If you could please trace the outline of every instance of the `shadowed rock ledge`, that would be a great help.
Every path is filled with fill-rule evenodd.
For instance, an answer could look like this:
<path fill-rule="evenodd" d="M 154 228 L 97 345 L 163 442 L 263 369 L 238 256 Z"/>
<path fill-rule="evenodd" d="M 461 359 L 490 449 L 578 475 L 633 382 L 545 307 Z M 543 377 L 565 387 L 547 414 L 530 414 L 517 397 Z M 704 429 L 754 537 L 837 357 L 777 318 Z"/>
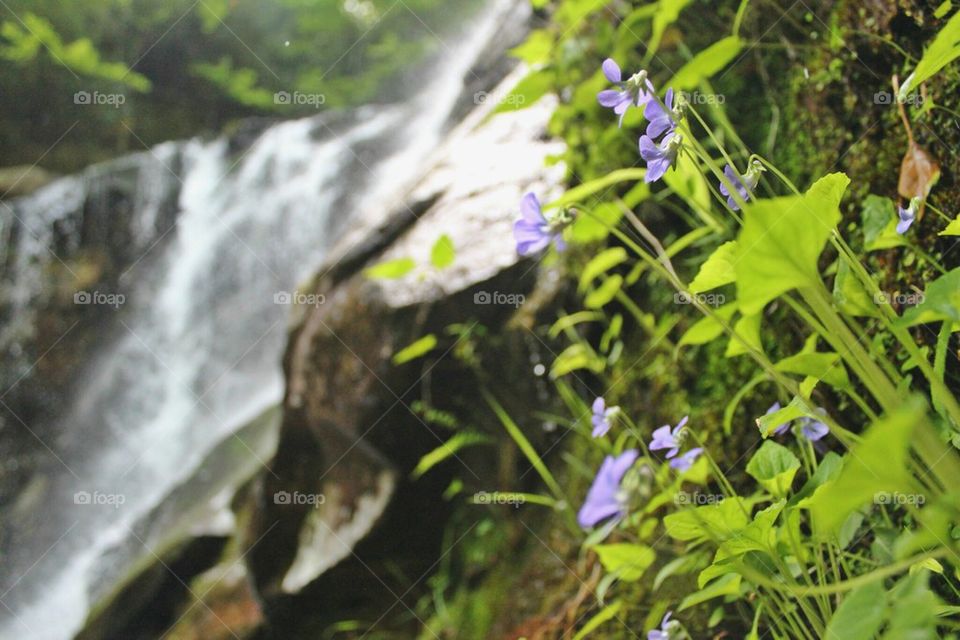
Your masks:
<path fill-rule="evenodd" d="M 402 596 L 383 581 L 375 567 L 389 554 L 414 577 L 422 575 L 436 559 L 446 505 L 440 498 L 445 478 L 411 484 L 408 475 L 422 455 L 440 445 L 448 436 L 411 409 L 414 399 L 429 395 L 441 407 L 455 393 L 480 406 L 475 388 L 458 388 L 458 382 L 470 381 L 456 355 L 463 337 L 447 330 L 451 325 L 484 327 L 489 333 L 509 334 L 518 367 L 504 367 L 504 371 L 529 371 L 529 357 L 521 318 L 547 309 L 556 293 L 535 263 L 517 257 L 512 240 L 512 225 L 521 196 L 530 189 L 547 198 L 556 194 L 563 172 L 562 165 L 544 169 L 546 157 L 563 150 L 544 136 L 553 103 L 547 99 L 529 109 L 485 119 L 492 106 L 481 107 L 452 135 L 421 183 L 387 223 L 372 229 L 356 229 L 308 287 L 310 292 L 323 297 L 323 304 L 300 309 L 285 357 L 287 384 L 278 452 L 257 483 L 257 512 L 247 537 L 250 548 L 247 557 L 273 626 L 269 637 L 296 637 L 304 628 L 303 606 L 314 608 L 313 632 L 340 617 L 382 601 L 384 615 Z M 367 266 L 400 258 L 412 258 L 419 266 L 400 279 L 372 280 L 362 273 Z M 423 359 L 396 366 L 390 362 L 394 353 L 428 333 L 438 335 L 439 345 Z M 457 255 L 451 267 L 439 271 L 429 266 L 431 247 L 443 233 L 451 239 Z M 519 294 L 531 301 L 523 307 L 486 303 L 482 292 Z M 490 470 L 468 468 L 464 472 L 482 476 Z M 297 496 L 323 496 L 313 503 Z M 394 532 L 389 540 L 377 532 Z M 509 88 L 517 74 L 503 82 Z"/>

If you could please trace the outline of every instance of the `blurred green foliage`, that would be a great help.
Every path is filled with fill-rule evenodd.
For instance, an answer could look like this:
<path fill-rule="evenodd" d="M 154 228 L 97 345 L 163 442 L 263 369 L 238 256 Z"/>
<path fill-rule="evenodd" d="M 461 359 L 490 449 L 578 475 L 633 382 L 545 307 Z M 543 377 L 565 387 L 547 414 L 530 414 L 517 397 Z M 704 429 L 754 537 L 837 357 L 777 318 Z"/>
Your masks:
<path fill-rule="evenodd" d="M 0 165 L 31 164 L 42 158 L 42 166 L 62 171 L 75 170 L 89 163 L 171 139 L 219 130 L 235 119 L 252 116 L 286 117 L 401 97 L 418 62 L 441 48 L 441 38 L 480 4 L 466 0 L 211 0 L 171 0 L 160 3 L 149 0 L 91 0 L 79 3 L 64 3 L 53 0 L 9 0 L 0 11 L 0 95 L 4 96 Z M 89 103 L 77 95 L 80 91 L 90 95 Z M 276 98 L 284 93 L 301 99 Z"/>

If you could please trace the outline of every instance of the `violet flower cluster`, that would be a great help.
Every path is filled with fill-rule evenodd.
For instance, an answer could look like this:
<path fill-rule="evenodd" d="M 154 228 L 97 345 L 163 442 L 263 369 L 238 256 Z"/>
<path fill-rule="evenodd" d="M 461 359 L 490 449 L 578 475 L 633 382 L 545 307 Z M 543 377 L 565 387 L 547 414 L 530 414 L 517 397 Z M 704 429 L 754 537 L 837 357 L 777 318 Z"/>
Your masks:
<path fill-rule="evenodd" d="M 702 447 L 696 447 L 677 457 L 681 447 L 685 432 L 685 426 L 689 418 L 685 415 L 673 429 L 668 425 L 664 425 L 653 432 L 649 447 L 650 451 L 667 449 L 666 458 L 670 460 L 669 464 L 671 468 L 683 472 L 690 468 L 703 451 Z"/>
<path fill-rule="evenodd" d="M 809 417 L 803 417 L 798 420 L 799 432 L 803 437 L 812 442 L 818 441 L 827 435 L 830 431 L 829 426 L 822 421 Z M 789 429 L 792 422 L 788 421 L 779 425 L 773 429 L 773 435 L 780 435 L 784 433 Z M 781 406 L 779 402 L 776 402 L 768 408 L 766 415 L 770 415 L 780 410 Z M 821 414 L 826 414 L 824 408 L 818 408 L 817 412 Z"/>
<path fill-rule="evenodd" d="M 619 127 L 627 111 L 631 106 L 644 107 L 643 115 L 649 121 L 645 132 L 639 139 L 640 157 L 648 164 L 644 182 L 650 183 L 659 180 L 676 161 L 682 142 L 682 136 L 675 130 L 682 115 L 682 105 L 680 100 L 676 100 L 672 89 L 667 90 L 662 104 L 656 97 L 654 88 L 645 70 L 640 70 L 624 83 L 619 65 L 609 58 L 602 63 L 602 70 L 606 78 L 616 85 L 618 89 L 608 89 L 598 93 L 597 98 L 601 106 L 612 108 L 619 117 Z"/>
<path fill-rule="evenodd" d="M 617 456 L 607 456 L 601 466 L 578 514 L 578 522 L 582 528 L 586 529 L 610 518 L 621 518 L 626 514 L 628 505 L 628 497 L 621 487 L 624 476 L 635 463 L 639 455 L 638 450 L 630 449 Z"/>
<path fill-rule="evenodd" d="M 591 421 L 593 426 L 592 435 L 595 438 L 601 437 L 607 433 L 611 427 L 613 418 L 618 414 L 620 410 L 618 406 L 607 407 L 603 397 L 597 397 L 592 406 L 592 417 Z"/>
<path fill-rule="evenodd" d="M 898 205 L 898 221 L 896 227 L 896 232 L 901 235 L 905 234 L 915 220 L 919 206 L 922 200 L 918 197 L 914 197 L 909 203 L 907 209 Z"/>
<path fill-rule="evenodd" d="M 572 210 L 566 209 L 561 210 L 550 220 L 544 215 L 541 204 L 534 193 L 527 193 L 520 202 L 520 217 L 515 221 L 513 229 L 517 251 L 522 256 L 527 256 L 540 252 L 552 243 L 558 251 L 564 251 L 566 244 L 562 237 L 563 230 L 573 222 L 574 214 Z"/>

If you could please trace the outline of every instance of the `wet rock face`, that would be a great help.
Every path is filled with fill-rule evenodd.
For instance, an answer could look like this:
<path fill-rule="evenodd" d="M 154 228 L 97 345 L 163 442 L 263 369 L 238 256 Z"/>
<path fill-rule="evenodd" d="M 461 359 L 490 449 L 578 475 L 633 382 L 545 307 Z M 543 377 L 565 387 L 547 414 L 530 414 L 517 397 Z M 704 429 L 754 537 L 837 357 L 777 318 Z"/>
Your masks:
<path fill-rule="evenodd" d="M 484 121 L 485 109 L 468 118 L 443 150 L 423 181 L 384 226 L 356 228 L 311 286 L 324 304 L 302 308 L 285 356 L 287 387 L 279 445 L 269 473 L 261 475 L 258 515 L 246 537 L 251 546 L 247 559 L 265 602 L 271 637 L 297 637 L 307 629 L 314 631 L 375 601 L 389 608 L 405 588 L 384 583 L 378 563 L 392 561 L 415 577 L 424 574 L 435 559 L 447 507 L 440 496 L 451 478 L 442 472 L 413 484 L 409 474 L 422 455 L 443 443 L 450 436 L 410 408 L 419 398 L 432 398 L 436 406 L 449 406 L 453 399 L 469 412 L 489 414 L 460 355 L 462 334 L 448 329 L 483 326 L 489 334 L 515 334 L 513 356 L 522 361 L 528 352 L 523 329 L 509 328 L 518 315 L 537 311 L 503 301 L 507 295 L 528 297 L 543 285 L 537 264 L 517 257 L 511 231 L 521 196 L 531 189 L 547 200 L 556 195 L 564 168 L 543 169 L 546 156 L 562 150 L 556 143 L 544 141 L 546 122 L 553 105 L 545 101 L 526 110 Z M 375 281 L 362 274 L 365 267 L 396 258 L 412 258 L 419 267 L 400 279 Z M 398 366 L 390 362 L 394 353 L 431 332 L 439 344 L 428 356 Z M 443 233 L 450 237 L 457 253 L 453 265 L 440 271 L 430 266 L 430 248 Z M 527 370 L 522 367 L 504 367 L 504 383 L 508 372 Z M 312 601 L 313 612 L 305 616 L 303 607 Z M 549 306 L 552 293 L 540 303 Z M 478 468 L 480 476 L 493 470 Z"/>
<path fill-rule="evenodd" d="M 0 504 L 9 502 L 33 471 L 34 454 L 43 451 L 42 441 L 56 443 L 51 418 L 68 395 L 71 378 L 81 370 L 105 325 L 121 316 L 123 305 L 107 304 L 102 296 L 122 294 L 129 270 L 175 225 L 179 193 L 180 145 L 170 142 L 150 151 L 94 166 L 79 175 L 60 179 L 25 196 L 4 202 L 0 209 L 0 348 L 5 364 L 0 374 L 0 459 L 4 460 L 0 476 Z"/>

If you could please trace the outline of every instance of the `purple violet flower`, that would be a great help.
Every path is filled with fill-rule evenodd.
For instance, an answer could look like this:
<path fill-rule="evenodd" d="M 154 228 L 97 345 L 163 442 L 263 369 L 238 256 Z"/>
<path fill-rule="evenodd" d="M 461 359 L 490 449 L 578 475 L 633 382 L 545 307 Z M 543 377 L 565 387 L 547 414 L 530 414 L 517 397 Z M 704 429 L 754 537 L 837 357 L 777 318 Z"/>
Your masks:
<path fill-rule="evenodd" d="M 759 170 L 756 170 L 754 166 L 750 168 L 742 179 L 728 163 L 724 169 L 724 175 L 727 179 L 734 187 L 741 199 L 745 202 L 749 200 L 759 181 Z M 722 180 L 719 185 L 719 190 L 722 195 L 727 197 L 728 206 L 734 211 L 739 211 L 740 207 L 736 200 L 725 183 Z"/>
<path fill-rule="evenodd" d="M 677 455 L 683 438 L 683 430 L 688 420 L 688 416 L 684 416 L 680 421 L 675 428 L 671 429 L 670 425 L 665 425 L 655 430 L 652 435 L 652 440 L 649 446 L 649 450 L 654 450 L 669 449 L 665 458 L 671 458 Z"/>
<path fill-rule="evenodd" d="M 611 427 L 612 419 L 619 411 L 619 407 L 615 406 L 607 408 L 603 397 L 597 397 L 592 406 L 592 423 L 593 427 L 592 436 L 595 438 L 601 437 L 607 433 Z"/>
<path fill-rule="evenodd" d="M 649 121 L 646 130 L 646 135 L 650 138 L 654 140 L 666 131 L 672 133 L 676 126 L 674 104 L 674 93 L 672 88 L 668 88 L 662 105 L 658 99 L 649 99 L 644 110 L 644 117 Z"/>
<path fill-rule="evenodd" d="M 823 422 L 806 417 L 801 419 L 800 426 L 802 435 L 812 442 L 815 442 L 821 439 L 829 433 L 829 427 Z"/>
<path fill-rule="evenodd" d="M 773 435 L 780 435 L 788 430 L 790 424 L 789 420 L 777 426 L 773 430 Z M 778 401 L 769 407 L 770 408 L 766 411 L 766 415 L 770 415 L 777 412 L 781 410 L 781 406 Z"/>
<path fill-rule="evenodd" d="M 521 217 L 517 219 L 514 225 L 514 234 L 517 246 L 517 252 L 522 256 L 527 256 L 538 252 L 547 247 L 552 240 L 558 251 L 563 251 L 565 244 L 561 236 L 562 226 L 554 225 L 547 221 L 542 212 L 541 205 L 534 193 L 528 193 L 523 198 L 520 205 Z"/>
<path fill-rule="evenodd" d="M 672 611 L 668 611 L 662 619 L 660 628 L 648 632 L 647 636 L 647 640 L 670 640 L 670 632 L 672 628 L 668 628 L 672 614 Z"/>
<path fill-rule="evenodd" d="M 660 180 L 675 161 L 683 138 L 678 134 L 671 132 L 663 138 L 658 146 L 649 135 L 642 135 L 639 141 L 640 154 L 643 160 L 647 162 L 647 168 L 644 180 L 647 184 Z"/>
<path fill-rule="evenodd" d="M 606 78 L 611 82 L 617 85 L 620 89 L 610 89 L 599 92 L 597 98 L 600 105 L 608 108 L 612 108 L 615 114 L 620 116 L 618 126 L 622 126 L 622 121 L 629 107 L 634 105 L 640 107 L 648 103 L 654 91 L 654 87 L 647 77 L 647 72 L 642 70 L 635 74 L 626 81 L 622 81 L 622 74 L 619 66 L 613 59 L 607 58 L 602 65 L 602 70 Z"/>
<path fill-rule="evenodd" d="M 915 220 L 915 212 L 912 207 L 905 208 L 898 206 L 898 216 L 899 220 L 896 226 L 896 232 L 901 235 L 905 234 Z"/>
<path fill-rule="evenodd" d="M 916 219 L 917 212 L 923 199 L 919 197 L 915 197 L 910 200 L 907 209 L 898 205 L 898 222 L 896 226 L 896 232 L 901 235 L 905 234 Z"/>
<path fill-rule="evenodd" d="M 633 465 L 639 456 L 638 451 L 630 449 L 616 457 L 607 456 L 603 462 L 586 497 L 585 501 L 578 514 L 578 522 L 582 528 L 587 529 L 611 517 L 621 517 L 626 514 L 627 500 L 619 488 L 624 476 Z"/>
<path fill-rule="evenodd" d="M 681 472 L 687 471 L 694 463 L 701 454 L 704 449 L 697 447 L 688 451 L 680 456 L 669 461 L 669 466 L 674 469 Z"/>

